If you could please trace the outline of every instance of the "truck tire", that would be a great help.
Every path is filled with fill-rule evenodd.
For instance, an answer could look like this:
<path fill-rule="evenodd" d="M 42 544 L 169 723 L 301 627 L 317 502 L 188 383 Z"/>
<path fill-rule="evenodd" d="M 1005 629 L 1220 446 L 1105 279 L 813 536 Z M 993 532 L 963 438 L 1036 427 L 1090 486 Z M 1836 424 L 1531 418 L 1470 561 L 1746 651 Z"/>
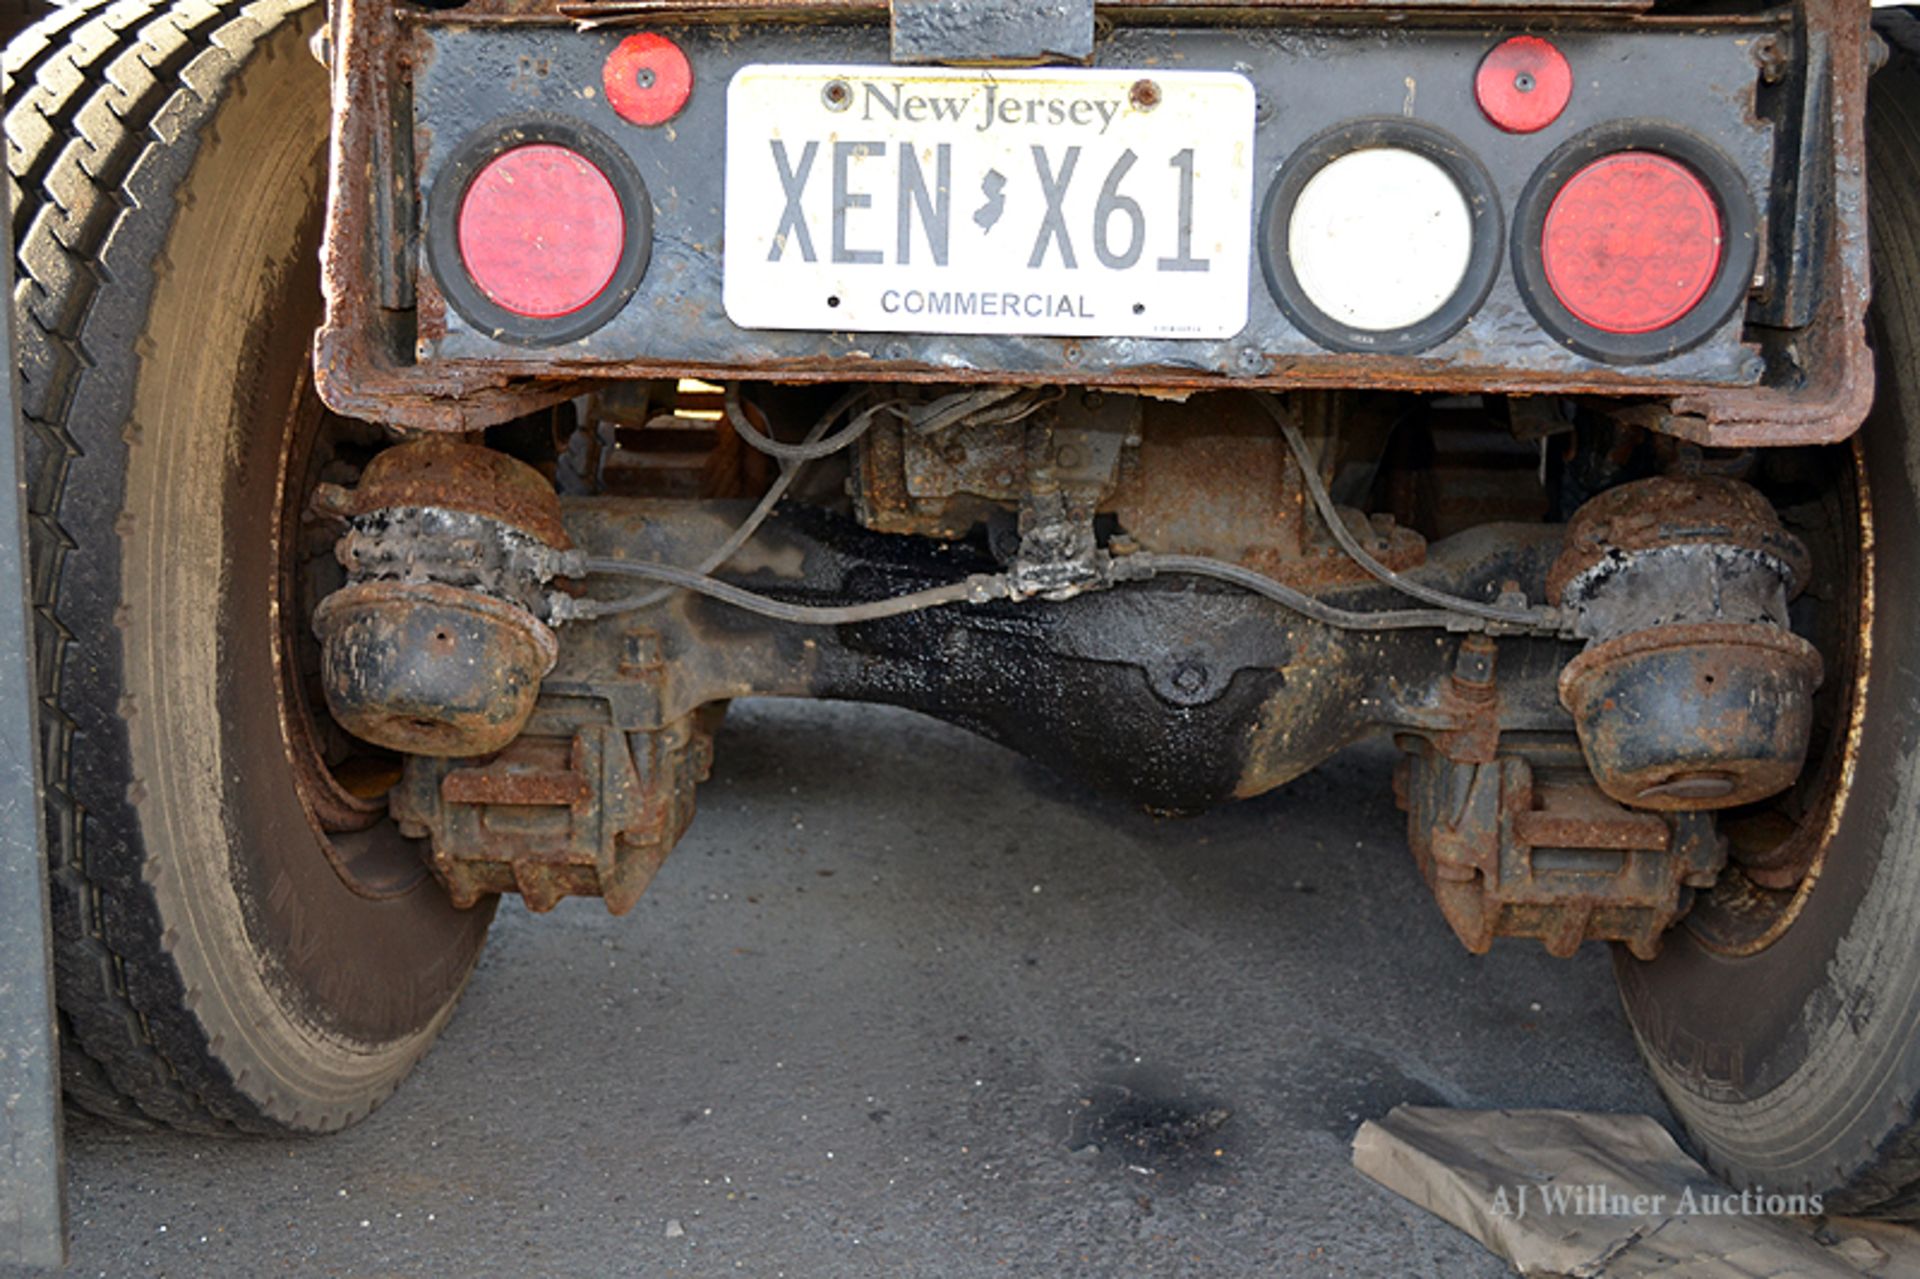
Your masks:
<path fill-rule="evenodd" d="M 16 252 L 16 316 L 59 1010 L 68 1098 L 106 1117 L 212 1133 L 330 1132 L 363 1117 L 397 1086 L 445 1023 L 480 952 L 492 910 L 455 911 L 409 842 L 384 818 L 377 773 L 342 757 L 306 690 L 309 566 L 327 558 L 303 496 L 317 468 L 347 464 L 324 451 L 373 429 L 327 416 L 312 391 L 309 346 L 319 312 L 318 251 L 325 191 L 329 83 L 308 47 L 323 14 L 311 0 L 80 0 L 25 31 L 6 49 L 6 119 Z"/>
<path fill-rule="evenodd" d="M 1740 907 L 1757 912 L 1779 898 L 1779 926 L 1748 945 L 1727 945 L 1733 931 L 1714 927 L 1712 896 L 1672 935 L 1658 960 L 1644 963 L 1616 951 L 1616 967 L 1626 1009 L 1643 1053 L 1673 1110 L 1710 1166 L 1737 1185 L 1785 1194 L 1819 1194 L 1826 1210 L 1920 1219 L 1920 755 L 1915 752 L 1920 729 L 1920 545 L 1920 61 L 1900 55 L 1872 81 L 1869 122 L 1871 229 L 1875 292 L 1871 333 L 1879 369 L 1876 407 L 1856 443 L 1861 486 L 1855 501 L 1860 586 L 1849 683 L 1829 804 L 1807 810 L 1815 843 L 1808 876 L 1786 894 L 1752 891 Z"/>

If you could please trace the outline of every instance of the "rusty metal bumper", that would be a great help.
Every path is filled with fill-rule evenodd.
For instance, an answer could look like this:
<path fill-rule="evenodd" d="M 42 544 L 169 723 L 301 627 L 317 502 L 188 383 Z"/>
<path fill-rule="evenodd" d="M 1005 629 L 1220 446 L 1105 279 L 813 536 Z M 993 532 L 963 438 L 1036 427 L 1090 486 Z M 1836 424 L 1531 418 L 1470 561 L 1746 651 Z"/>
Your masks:
<path fill-rule="evenodd" d="M 1413 42 L 1516 25 L 1583 33 L 1720 35 L 1753 53 L 1769 41 L 1789 49 L 1786 72 L 1729 90 L 1722 75 L 1711 91 L 1741 102 L 1772 148 L 1755 181 L 1765 194 L 1760 285 L 1710 360 L 1701 354 L 1640 367 L 1600 363 L 1569 351 L 1517 352 L 1496 334 L 1519 332 L 1514 314 L 1416 356 L 1323 351 L 1276 326 L 1202 352 L 1195 343 L 1044 339 L 931 339 L 897 335 L 772 335 L 733 328 L 719 311 L 717 246 L 697 233 L 717 217 L 720 74 L 773 50 L 882 63 L 901 49 L 900 14 L 873 0 L 789 3 L 784 0 L 481 0 L 436 12 L 375 0 L 340 0 L 331 34 L 334 98 L 330 211 L 325 244 L 326 320 L 315 345 L 319 388 L 335 410 L 413 428 L 473 430 L 570 398 L 597 379 L 665 378 L 1061 383 L 1183 391 L 1223 387 L 1391 387 L 1425 391 L 1609 395 L 1645 399 L 1659 428 L 1714 446 L 1775 445 L 1840 440 L 1857 428 L 1871 403 L 1874 377 L 1864 335 L 1868 285 L 1863 112 L 1872 45 L 1867 0 L 1816 0 L 1714 19 L 1665 16 L 1650 0 L 1302 5 L 1289 0 L 1231 5 L 1145 1 L 1100 6 L 1094 62 L 1119 60 L 1168 43 L 1229 35 L 1257 53 L 1327 31 Z M 533 350 L 462 337 L 421 258 L 419 225 L 434 158 L 505 90 L 497 39 L 512 37 L 533 57 L 599 65 L 589 46 L 638 28 L 668 31 L 695 52 L 695 75 L 711 83 L 698 137 L 708 172 L 676 169 L 674 200 L 700 209 L 675 242 L 672 270 L 657 261 L 617 339 Z M 651 331 L 698 340 L 628 340 Z M 694 136 L 698 86 L 683 131 Z"/>

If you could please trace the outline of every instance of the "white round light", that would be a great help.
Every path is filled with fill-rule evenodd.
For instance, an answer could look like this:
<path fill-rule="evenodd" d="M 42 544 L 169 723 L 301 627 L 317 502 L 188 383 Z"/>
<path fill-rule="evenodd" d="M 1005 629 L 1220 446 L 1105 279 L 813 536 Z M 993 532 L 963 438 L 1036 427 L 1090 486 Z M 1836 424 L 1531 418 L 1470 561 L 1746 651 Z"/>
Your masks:
<path fill-rule="evenodd" d="M 1408 327 L 1434 314 L 1457 292 L 1470 264 L 1473 227 L 1467 200 L 1457 183 L 1438 163 L 1402 148 L 1382 147 L 1348 153 L 1326 164 L 1302 188 L 1288 222 L 1288 252 L 1293 272 L 1306 297 L 1329 318 L 1360 331 L 1386 332 Z"/>

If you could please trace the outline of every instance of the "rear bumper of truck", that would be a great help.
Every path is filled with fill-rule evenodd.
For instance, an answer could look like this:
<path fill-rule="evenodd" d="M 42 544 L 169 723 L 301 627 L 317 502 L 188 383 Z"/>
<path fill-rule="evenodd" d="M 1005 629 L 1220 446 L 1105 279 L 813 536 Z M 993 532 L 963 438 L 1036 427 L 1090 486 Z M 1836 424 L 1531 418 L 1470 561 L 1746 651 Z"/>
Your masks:
<path fill-rule="evenodd" d="M 1006 17 L 992 5 L 666 2 L 476 3 L 434 12 L 372 0 L 342 0 L 331 31 L 335 114 L 325 266 L 327 317 L 316 346 L 319 387 L 335 410 L 418 429 L 473 429 L 566 400 L 598 380 L 667 378 L 1062 383 L 1180 394 L 1230 385 L 1271 388 L 1386 387 L 1419 391 L 1641 397 L 1659 428 L 1716 446 L 1784 445 L 1844 439 L 1866 417 L 1874 384 L 1864 325 L 1868 296 L 1863 107 L 1874 41 L 1860 0 L 1814 0 L 1738 16 L 1686 17 L 1639 0 L 1431 5 L 1119 4 L 1086 9 L 1086 38 Z M 1256 276 L 1248 325 L 1228 340 L 769 331 L 735 325 L 723 306 L 722 215 L 727 83 L 745 65 L 802 61 L 885 67 L 890 59 L 987 62 L 1068 57 L 1095 66 L 1229 67 L 1250 77 L 1283 121 L 1300 101 L 1318 113 L 1298 126 L 1405 118 L 1455 137 L 1484 127 L 1455 73 L 1485 48 L 1524 27 L 1636 70 L 1633 78 L 1581 80 L 1574 99 L 1599 121 L 1666 117 L 1728 156 L 1754 190 L 1754 285 L 1714 334 L 1664 360 L 1621 363 L 1589 357 L 1531 319 L 1506 251 L 1480 311 L 1450 339 L 1414 353 L 1330 349 L 1291 323 Z M 649 175 L 654 261 L 622 310 L 594 334 L 561 344 L 521 344 L 464 321 L 430 270 L 433 195 L 467 137 L 529 117 L 562 119 L 607 137 Z M 687 53 L 693 87 L 684 111 L 664 129 L 621 121 L 591 89 L 608 54 L 634 32 L 658 33 Z M 1523 222 L 1526 181 L 1561 136 L 1476 142 L 1494 178 L 1503 236 Z M 1258 181 L 1280 169 L 1298 136 L 1262 122 Z"/>

